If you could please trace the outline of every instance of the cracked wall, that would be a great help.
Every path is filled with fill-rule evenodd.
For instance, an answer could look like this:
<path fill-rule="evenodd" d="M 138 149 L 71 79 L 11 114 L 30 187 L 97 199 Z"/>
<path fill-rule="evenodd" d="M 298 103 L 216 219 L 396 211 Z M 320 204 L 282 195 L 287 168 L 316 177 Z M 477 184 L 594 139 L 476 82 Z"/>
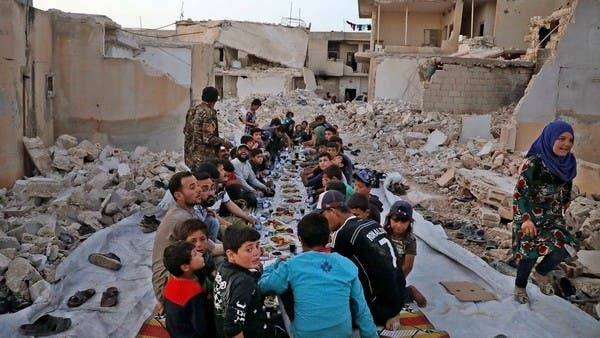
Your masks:
<path fill-rule="evenodd" d="M 435 69 L 428 65 L 429 79 L 423 82 L 424 87 L 422 105 L 423 111 L 436 111 L 454 113 L 482 113 L 495 111 L 512 103 L 516 103 L 521 97 L 533 72 L 533 64 L 529 62 L 507 61 L 442 57 L 437 59 Z"/>
<path fill-rule="evenodd" d="M 54 15 L 54 60 L 56 71 L 56 89 L 54 122 L 56 134 L 69 134 L 103 144 L 107 143 L 127 149 L 131 149 L 140 144 L 155 150 L 181 150 L 183 146 L 183 138 L 182 133 L 185 115 L 190 102 L 189 95 L 189 87 L 178 84 L 167 74 L 140 61 L 122 58 L 104 58 L 104 23 L 92 17 L 80 18 L 61 13 Z"/>

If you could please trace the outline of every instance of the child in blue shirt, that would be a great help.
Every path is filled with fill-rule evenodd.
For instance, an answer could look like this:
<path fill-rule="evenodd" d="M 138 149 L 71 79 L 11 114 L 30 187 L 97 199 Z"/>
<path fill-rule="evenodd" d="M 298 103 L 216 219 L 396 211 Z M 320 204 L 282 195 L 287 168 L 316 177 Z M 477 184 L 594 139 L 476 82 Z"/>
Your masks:
<path fill-rule="evenodd" d="M 294 297 L 294 318 L 291 328 L 294 338 L 311 337 L 351 337 L 353 321 L 359 328 L 361 337 L 378 337 L 374 322 L 364 297 L 356 266 L 348 259 L 336 253 L 331 253 L 326 247 L 330 235 L 327 219 L 319 214 L 308 214 L 298 223 L 298 232 L 304 253 L 284 261 L 280 260 L 266 267 L 258 283 L 259 288 L 263 294 L 268 292 L 281 294 L 290 286 Z"/>

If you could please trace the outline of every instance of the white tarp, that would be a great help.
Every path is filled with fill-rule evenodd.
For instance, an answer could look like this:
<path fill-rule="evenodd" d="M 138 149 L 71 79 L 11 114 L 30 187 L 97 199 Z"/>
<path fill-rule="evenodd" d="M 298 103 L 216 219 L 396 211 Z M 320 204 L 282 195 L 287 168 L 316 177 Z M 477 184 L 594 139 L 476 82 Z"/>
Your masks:
<path fill-rule="evenodd" d="M 447 239 L 442 227 L 423 220 L 420 215 L 416 214 L 415 232 L 418 238 L 418 253 L 413 270 L 408 278 L 408 282 L 418 287 L 427 297 L 428 304 L 424 311 L 436 328 L 449 332 L 452 337 L 493 337 L 498 334 L 504 334 L 508 337 L 600 337 L 600 323 L 568 302 L 556 296 L 550 297 L 541 294 L 536 286 L 530 285 L 528 291 L 531 301 L 531 305 L 521 305 L 514 301 L 512 295 L 514 279 L 499 273 L 473 254 Z M 58 266 L 57 276 L 61 281 L 52 286 L 49 299 L 37 302 L 32 306 L 17 313 L 0 316 L 0 337 L 17 337 L 19 325 L 32 321 L 45 313 L 72 318 L 73 325 L 60 337 L 134 337 L 156 304 L 151 285 L 151 255 L 154 233 L 143 234 L 138 225 L 142 215 L 137 214 L 96 233 L 85 241 Z M 481 303 L 461 303 L 440 285 L 439 281 L 469 281 L 474 282 L 496 293 L 500 300 Z M 94 252 L 113 252 L 121 257 L 123 268 L 117 272 L 90 265 L 87 260 L 88 255 Z M 75 291 L 94 287 L 98 293 L 80 308 L 70 309 L 66 306 L 67 300 Z M 101 294 L 109 286 L 117 286 L 120 290 L 119 305 L 113 308 L 103 308 L 99 306 Z M 389 192 L 378 189 L 375 193 L 379 195 L 387 210 L 390 202 L 400 199 Z"/>

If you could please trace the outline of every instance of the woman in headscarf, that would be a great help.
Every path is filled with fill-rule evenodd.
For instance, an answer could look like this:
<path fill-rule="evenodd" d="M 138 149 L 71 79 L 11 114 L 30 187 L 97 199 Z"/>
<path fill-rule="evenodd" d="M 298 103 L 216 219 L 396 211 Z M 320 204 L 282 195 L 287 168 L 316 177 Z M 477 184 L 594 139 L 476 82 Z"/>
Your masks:
<path fill-rule="evenodd" d="M 575 239 L 566 229 L 563 213 L 569 205 L 573 179 L 576 175 L 576 160 L 571 151 L 574 139 L 573 128 L 566 122 L 557 120 L 547 125 L 539 137 L 535 140 L 526 156 L 514 193 L 513 206 L 514 215 L 513 240 L 513 251 L 518 264 L 514 295 L 517 301 L 524 304 L 529 302 L 525 287 L 538 257 L 543 256 L 542 260 L 535 269 L 531 277 L 545 295 L 553 295 L 553 289 L 547 274 L 569 255 L 566 250 L 576 243 Z"/>

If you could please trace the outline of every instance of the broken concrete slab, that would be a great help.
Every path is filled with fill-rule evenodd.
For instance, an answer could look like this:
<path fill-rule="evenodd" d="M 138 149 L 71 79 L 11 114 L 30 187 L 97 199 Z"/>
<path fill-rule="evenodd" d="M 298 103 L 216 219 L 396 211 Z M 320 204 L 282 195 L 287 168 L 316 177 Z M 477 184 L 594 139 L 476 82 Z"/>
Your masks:
<path fill-rule="evenodd" d="M 304 67 L 302 71 L 306 90 L 313 91 L 317 89 L 317 85 L 316 81 L 315 76 L 311 69 Z"/>
<path fill-rule="evenodd" d="M 441 187 L 446 187 L 450 185 L 450 183 L 454 181 L 455 177 L 456 169 L 454 168 L 450 168 L 435 182 Z"/>
<path fill-rule="evenodd" d="M 577 260 L 585 267 L 585 271 L 595 275 L 600 276 L 600 250 L 581 250 L 577 252 Z"/>
<path fill-rule="evenodd" d="M 38 137 L 33 138 L 23 137 L 23 142 L 26 149 L 35 166 L 39 171 L 40 173 L 45 174 L 52 172 L 52 161 L 49 153 L 42 140 Z"/>
<path fill-rule="evenodd" d="M 28 260 L 22 257 L 18 257 L 13 260 L 10 263 L 5 274 L 6 284 L 9 289 L 14 293 L 21 295 L 25 295 L 29 296 L 28 283 L 32 284 L 42 279 L 42 278 L 38 271 L 32 266 Z"/>
<path fill-rule="evenodd" d="M 508 177 L 504 177 L 489 171 L 477 169 L 471 170 L 463 168 L 457 170 L 456 175 L 457 182 L 462 186 L 466 188 L 480 201 L 496 208 L 503 206 L 512 205 L 512 197 L 514 188 L 516 184 L 516 178 Z"/>
<path fill-rule="evenodd" d="M 57 146 L 63 149 L 67 150 L 76 146 L 77 146 L 78 142 L 77 138 L 73 136 L 65 134 L 63 134 L 58 137 L 55 143 L 56 145 Z"/>
<path fill-rule="evenodd" d="M 495 227 L 499 226 L 501 219 L 500 215 L 496 212 L 495 211 L 485 207 L 480 208 L 480 219 L 481 225 L 488 227 Z"/>
<path fill-rule="evenodd" d="M 460 143 L 465 143 L 471 139 L 484 139 L 488 140 L 493 139 L 490 132 L 491 122 L 491 115 L 487 114 L 486 115 L 482 115 L 462 116 L 462 127 L 460 139 Z"/>
<path fill-rule="evenodd" d="M 10 263 L 11 259 L 10 259 L 1 253 L 0 254 L 0 275 L 5 273 L 4 272 L 7 270 Z"/>
<path fill-rule="evenodd" d="M 32 197 L 50 198 L 55 196 L 60 190 L 60 182 L 55 179 L 40 177 L 33 177 L 26 180 L 27 185 L 26 186 L 27 195 L 31 198 Z"/>
<path fill-rule="evenodd" d="M 119 179 L 119 182 L 122 182 L 127 181 L 133 179 L 133 175 L 131 169 L 128 164 L 124 163 L 119 163 L 118 166 L 117 170 L 117 174 Z"/>
<path fill-rule="evenodd" d="M 426 144 L 420 149 L 423 151 L 430 153 L 437 151 L 441 145 L 445 143 L 447 139 L 447 135 L 440 131 L 436 129 L 429 135 Z"/>

